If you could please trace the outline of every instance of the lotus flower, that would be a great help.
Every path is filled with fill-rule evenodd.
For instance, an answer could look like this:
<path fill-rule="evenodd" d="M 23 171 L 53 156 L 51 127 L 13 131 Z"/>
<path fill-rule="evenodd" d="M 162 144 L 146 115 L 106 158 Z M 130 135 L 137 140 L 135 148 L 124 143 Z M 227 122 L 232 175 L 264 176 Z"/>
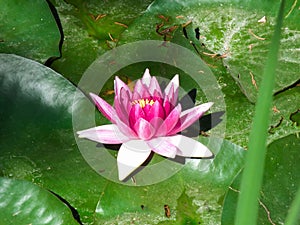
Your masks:
<path fill-rule="evenodd" d="M 177 155 L 185 157 L 211 158 L 213 155 L 208 148 L 199 142 L 188 137 L 178 134 L 181 131 L 187 128 L 202 116 L 211 107 L 213 103 L 209 102 L 183 111 L 180 104 L 178 104 L 179 75 L 175 75 L 163 92 L 156 78 L 151 76 L 147 68 L 142 78 L 136 81 L 133 93 L 126 84 L 117 77 L 115 78 L 114 85 L 115 96 L 114 101 L 114 107 L 109 104 L 100 97 L 92 93 L 89 94 L 99 110 L 113 124 L 108 124 L 77 132 L 80 138 L 86 138 L 90 140 L 105 144 L 122 144 L 118 152 L 117 160 L 119 179 L 121 181 L 127 178 L 139 167 L 143 164 L 150 155 L 152 151 L 165 157 L 173 158 Z"/>

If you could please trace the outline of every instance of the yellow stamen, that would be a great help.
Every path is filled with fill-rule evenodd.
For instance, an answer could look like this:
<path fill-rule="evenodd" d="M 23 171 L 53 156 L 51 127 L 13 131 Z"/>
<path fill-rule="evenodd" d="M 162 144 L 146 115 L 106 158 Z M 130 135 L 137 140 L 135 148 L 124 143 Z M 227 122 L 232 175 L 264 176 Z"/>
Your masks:
<path fill-rule="evenodd" d="M 132 105 L 139 104 L 141 108 L 143 108 L 147 105 L 148 105 L 152 106 L 155 102 L 152 98 L 151 100 L 147 99 L 137 99 L 139 100 L 135 100 L 131 103 L 134 104 Z"/>

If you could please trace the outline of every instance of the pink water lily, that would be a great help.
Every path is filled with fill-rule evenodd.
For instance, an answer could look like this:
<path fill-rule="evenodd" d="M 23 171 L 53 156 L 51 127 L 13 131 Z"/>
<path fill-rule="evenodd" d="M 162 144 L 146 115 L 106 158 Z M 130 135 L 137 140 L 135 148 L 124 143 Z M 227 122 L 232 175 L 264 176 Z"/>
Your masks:
<path fill-rule="evenodd" d="M 191 138 L 177 134 L 191 125 L 203 115 L 214 104 L 210 102 L 196 106 L 190 109 L 182 111 L 181 105 L 178 102 L 179 76 L 175 75 L 163 92 L 156 78 L 151 76 L 147 68 L 142 78 L 136 81 L 133 93 L 126 84 L 117 77 L 115 78 L 114 85 L 115 96 L 114 101 L 114 107 L 109 104 L 100 97 L 92 93 L 90 95 L 97 107 L 104 116 L 114 124 L 104 125 L 77 132 L 80 138 L 85 138 L 105 144 L 122 144 L 117 155 L 117 160 L 119 179 L 124 180 L 146 161 L 152 151 L 166 157 L 173 158 L 177 155 L 186 157 L 209 158 L 213 156 L 210 150 L 205 146 L 199 142 Z"/>

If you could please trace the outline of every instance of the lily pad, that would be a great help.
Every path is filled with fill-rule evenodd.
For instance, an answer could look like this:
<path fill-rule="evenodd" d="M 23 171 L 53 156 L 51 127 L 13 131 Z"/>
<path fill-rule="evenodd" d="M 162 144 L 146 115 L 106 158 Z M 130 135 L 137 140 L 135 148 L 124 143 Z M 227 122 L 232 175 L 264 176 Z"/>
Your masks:
<path fill-rule="evenodd" d="M 236 24 L 232 23 L 233 19 L 237 20 L 244 15 L 256 24 L 258 16 L 266 15 L 268 24 L 257 24 L 260 32 L 266 26 L 271 30 L 272 18 L 276 18 L 277 4 L 270 6 L 270 2 L 249 6 L 222 1 L 214 3 L 207 1 L 177 1 L 170 3 L 156 1 L 152 4 L 140 2 L 134 9 L 130 4 L 125 5 L 114 1 L 105 1 L 100 4 L 96 1 L 90 1 L 85 5 L 80 1 L 52 1 L 57 8 L 66 37 L 63 48 L 63 58 L 51 64 L 55 69 L 77 84 L 82 74 L 92 61 L 110 48 L 138 40 L 152 39 L 167 40 L 189 48 L 197 54 L 210 66 L 225 96 L 227 121 L 226 126 L 226 141 L 213 137 L 199 139 L 202 143 L 208 143 L 217 156 L 213 162 L 201 163 L 193 159 L 177 174 L 161 183 L 142 187 L 134 186 L 134 181 L 138 186 L 141 178 L 150 175 L 143 173 L 133 181 L 129 180 L 130 186 L 112 182 L 102 177 L 100 171 L 95 171 L 86 163 L 77 147 L 73 134 L 71 114 L 73 110 L 81 111 L 84 116 L 86 99 L 74 86 L 60 75 L 45 67 L 32 61 L 14 56 L 4 55 L 0 57 L 0 116 L 1 120 L 0 135 L 1 144 L 0 163 L 0 172 L 1 176 L 28 180 L 58 194 L 78 210 L 81 221 L 86 224 L 115 224 L 117 220 L 121 224 L 133 223 L 138 224 L 178 224 L 187 223 L 220 224 L 224 196 L 233 179 L 243 166 L 244 150 L 230 142 L 246 147 L 253 114 L 253 105 L 246 97 L 248 92 L 244 86 L 254 87 L 250 75 L 243 85 L 237 86 L 238 80 L 247 77 L 243 75 L 236 79 L 232 79 L 236 69 L 248 75 L 248 71 L 243 67 L 248 58 L 244 58 L 240 62 L 230 61 L 230 55 L 223 55 L 224 45 L 233 46 L 233 58 L 240 53 L 234 47 L 241 47 L 241 43 L 236 43 L 238 34 L 233 35 L 231 39 L 226 39 L 225 34 L 233 32 Z M 269 143 L 289 134 L 297 132 L 297 105 L 290 102 L 298 102 L 299 94 L 298 86 L 276 94 L 274 98 L 274 106 L 269 134 Z M 195 82 L 183 73 L 169 66 L 146 62 L 139 65 L 134 64 L 117 72 L 124 81 L 139 79 L 142 71 L 147 67 L 155 74 L 168 79 L 176 73 L 180 73 L 182 86 L 186 92 L 196 87 Z M 289 30 L 298 31 L 296 7 L 288 14 L 293 2 L 288 0 L 286 15 L 286 23 Z M 108 101 L 113 102 L 113 76 L 100 94 Z M 279 78 L 285 81 L 283 87 L 290 85 L 289 68 L 283 68 L 285 75 Z M 100 152 L 105 148 L 95 148 L 95 143 L 82 140 L 85 146 Z M 100 114 L 96 113 L 96 121 L 101 124 L 107 123 Z M 197 87 L 197 102 L 204 100 L 201 90 Z M 257 41 L 246 29 L 242 33 Z M 188 39 L 184 34 L 182 24 L 188 29 Z M 170 217 L 166 216 L 165 205 L 170 208 Z M 252 71 L 257 87 L 260 81 Z M 153 164 L 165 159 L 155 157 Z M 290 47 L 293 43 L 283 43 L 282 47 Z M 113 22 L 129 25 L 128 29 Z M 165 174 L 168 168 L 163 168 L 160 173 Z M 199 54 L 190 43 L 196 44 Z M 298 67 L 290 69 L 294 80 L 294 70 Z M 293 34 L 283 40 L 297 37 Z M 110 150 L 110 155 L 115 155 L 116 151 Z M 157 32 L 157 25 L 163 24 Z M 111 34 L 112 38 L 119 41 L 112 40 L 107 33 Z M 252 33 L 259 34 L 252 28 Z M 267 40 L 260 40 L 266 45 Z M 77 99 L 73 105 L 74 95 Z M 230 68 L 225 68 L 224 63 Z M 252 50 L 254 54 L 256 46 Z M 101 18 L 104 13 L 108 14 Z"/>
<path fill-rule="evenodd" d="M 57 225 L 68 224 L 73 225 L 78 224 L 76 220 L 73 217 L 70 209 L 51 193 L 27 181 L 16 180 L 4 178 L 0 178 L 0 202 L 1 200 L 0 210 L 1 224 L 38 224 Z"/>
<path fill-rule="evenodd" d="M 271 113 L 272 113 L 271 122 L 269 129 L 269 143 L 287 135 L 295 133 L 300 132 L 299 125 L 297 125 L 296 118 L 292 115 L 296 115 L 300 107 L 298 104 L 292 104 L 300 101 L 300 89 L 299 85 L 289 89 L 279 94 L 275 95 L 273 102 L 273 107 Z"/>
<path fill-rule="evenodd" d="M 200 141 L 209 146 L 212 151 L 216 153 L 215 159 L 206 161 L 204 160 L 190 159 L 186 162 L 186 166 L 174 176 L 162 182 L 152 185 L 142 186 L 127 186 L 110 182 L 101 189 L 101 195 L 95 213 L 95 224 L 110 224 L 114 223 L 123 224 L 133 223 L 142 224 L 182 224 L 182 221 L 192 221 L 194 225 L 200 223 L 207 224 L 220 224 L 222 205 L 222 200 L 227 189 L 232 180 L 242 167 L 244 162 L 245 151 L 239 147 L 227 141 L 213 138 L 201 138 Z M 165 215 L 165 205 L 168 205 L 170 212 L 170 217 Z M 143 178 L 137 176 L 135 183 L 139 185 L 139 179 Z M 185 204 L 192 207 L 184 208 Z M 165 167 L 162 172 L 169 169 Z"/>
<path fill-rule="evenodd" d="M 252 103 L 256 98 L 255 84 L 259 88 L 259 80 L 256 73 L 245 72 L 245 68 L 250 67 L 258 71 L 262 69 L 263 63 L 259 64 L 263 59 L 253 61 L 251 57 L 267 57 L 259 52 L 252 54 L 259 49 L 254 47 L 250 55 L 248 47 L 241 47 L 244 43 L 243 38 L 239 32 L 241 32 L 249 38 L 263 43 L 266 53 L 268 47 L 267 40 L 263 41 L 254 38 L 249 32 L 250 27 L 249 23 L 253 24 L 252 31 L 256 28 L 268 33 L 269 37 L 272 33 L 273 25 L 278 9 L 279 4 L 273 4 L 266 2 L 257 3 L 253 1 L 244 2 L 240 1 L 235 1 L 231 3 L 227 1 L 207 2 L 209 1 L 178 1 L 173 4 L 168 4 L 163 1 L 155 1 L 147 10 L 143 15 L 136 19 L 134 23 L 123 33 L 119 43 L 126 43 L 146 39 L 154 39 L 163 40 L 165 37 L 157 32 L 157 28 L 163 25 L 158 31 L 169 30 L 167 34 L 167 40 L 174 42 L 190 49 L 196 53 L 204 60 L 213 72 L 217 79 L 224 95 L 227 108 L 226 138 L 246 148 L 254 111 L 254 107 Z M 278 76 L 277 87 L 274 91 L 278 91 L 289 86 L 298 80 L 299 63 L 294 64 L 289 60 L 285 60 L 281 56 L 281 63 L 279 67 L 280 72 Z M 297 20 L 296 6 L 293 6 L 294 1 L 288 1 L 287 6 L 285 22 L 287 28 L 284 33 L 292 31 L 293 34 L 288 34 L 289 38 L 296 38 L 299 32 Z M 282 53 L 290 51 L 297 55 L 289 55 L 293 62 L 298 59 L 297 54 L 297 42 L 289 43 L 285 40 L 287 37 L 283 35 Z M 294 128 L 285 125 L 285 134 L 282 132 L 269 136 L 269 143 L 276 139 L 287 135 L 287 132 L 294 132 Z M 256 22 L 266 14 L 268 23 L 262 23 Z M 273 106 L 284 104 L 283 100 L 276 100 Z M 278 118 L 273 117 L 271 126 L 278 123 Z M 294 107 L 285 107 L 285 111 L 294 112 Z M 236 57 L 235 54 L 239 55 L 238 62 L 233 62 L 232 58 Z M 284 96 L 287 89 L 284 89 L 279 96 Z M 256 62 L 257 66 L 252 66 L 251 61 Z M 177 25 L 177 28 L 171 32 L 171 28 Z M 239 76 L 237 71 L 244 71 Z M 293 96 L 288 94 L 290 101 Z M 240 82 L 244 79 L 248 82 Z M 252 73 L 253 79 L 250 78 Z M 243 53 L 243 57 L 239 56 Z M 183 26 L 185 30 L 183 33 Z"/>
<path fill-rule="evenodd" d="M 58 0 L 51 0 L 53 4 L 57 9 L 64 33 L 64 43 L 62 47 L 62 58 L 52 63 L 51 67 L 75 83 L 79 81 L 83 73 L 94 60 L 108 50 L 116 46 L 121 34 L 132 22 L 135 18 L 142 14 L 142 13 L 152 1 L 135 1 L 135 7 L 132 7 L 132 1 L 103 1 L 91 0 L 87 1 L 79 0 L 66 1 Z"/>
<path fill-rule="evenodd" d="M 10 1 L 1 1 L 0 4 L 1 11 L 0 18 L 1 22 L 0 29 L 1 30 L 0 37 L 0 52 L 5 53 L 12 53 L 36 60 L 43 63 L 51 57 L 59 57 L 60 55 L 59 45 L 61 37 L 57 24 L 48 4 L 47 1 L 42 1 L 38 0 L 32 1 L 20 2 L 16 0 Z"/>
<path fill-rule="evenodd" d="M 201 50 L 206 55 L 216 59 L 221 58 L 232 76 L 239 85 L 242 91 L 251 102 L 255 102 L 258 87 L 260 83 L 264 61 L 266 60 L 269 43 L 273 30 L 278 5 L 274 5 L 270 2 L 267 10 L 266 3 L 256 7 L 254 2 L 247 3 L 239 2 L 240 3 L 225 1 L 210 2 L 204 1 L 181 1 L 171 4 L 164 1 L 155 1 L 147 10 L 144 15 L 136 19 L 135 23 L 127 29 L 127 32 L 122 35 L 122 41 L 126 43 L 131 41 L 135 41 L 141 39 L 161 39 L 166 38 L 172 41 L 173 30 L 175 26 L 185 25 L 192 22 L 194 29 L 198 29 L 198 41 L 204 44 L 206 48 Z M 274 92 L 281 90 L 293 84 L 299 80 L 299 61 L 298 52 L 300 29 L 298 22 L 300 18 L 294 5 L 290 12 L 286 12 L 285 25 L 283 32 L 281 43 L 281 48 L 276 79 L 276 86 Z M 267 19 L 266 22 L 258 22 L 264 15 Z M 288 1 L 288 5 L 292 7 L 294 1 Z M 161 34 L 166 32 L 166 36 Z"/>
<path fill-rule="evenodd" d="M 265 164 L 265 170 L 263 184 L 259 201 L 260 208 L 259 209 L 259 215 L 258 224 L 283 224 L 287 215 L 288 210 L 299 187 L 299 182 L 300 178 L 299 171 L 299 165 L 293 163 L 299 160 L 299 152 L 300 146 L 299 137 L 296 135 L 289 135 L 271 143 L 268 147 Z M 236 210 L 237 199 L 239 195 L 239 189 L 242 172 L 240 173 L 229 188 L 224 202 L 224 206 L 222 218 L 222 224 L 226 225 L 234 224 L 235 208 Z"/>
<path fill-rule="evenodd" d="M 72 110 L 79 110 L 77 102 L 85 97 L 78 95 L 74 102 L 74 97 L 77 90 L 70 82 L 52 70 L 34 61 L 13 55 L 5 54 L 0 54 L 0 115 L 1 120 L 0 135 L 1 148 L 0 159 L 0 175 L 5 177 L 23 179 L 32 182 L 50 190 L 57 194 L 78 210 L 82 222 L 88 222 L 92 220 L 91 216 L 93 212 L 99 196 L 98 187 L 102 185 L 103 179 L 98 175 L 88 166 L 78 150 L 74 137 L 72 126 Z"/>
<path fill-rule="evenodd" d="M 255 13 L 239 10 L 232 12 L 233 17 L 228 17 L 226 23 L 232 26 L 230 33 L 223 35 L 224 45 L 228 42 L 228 46 L 225 47 L 229 49 L 228 57 L 224 59 L 225 66 L 227 66 L 232 76 L 239 84 L 244 93 L 251 102 L 255 102 L 262 77 L 264 65 L 266 60 L 270 42 L 275 24 L 275 18 L 271 16 L 267 16 L 267 21 L 263 23 L 258 22 L 261 17 L 266 16 L 267 12 L 259 12 Z M 296 28 L 290 28 L 289 23 L 285 21 L 285 26 L 282 32 L 281 43 L 276 74 L 274 93 L 294 84 L 299 80 L 299 57 L 298 48 L 300 45 L 300 26 Z"/>

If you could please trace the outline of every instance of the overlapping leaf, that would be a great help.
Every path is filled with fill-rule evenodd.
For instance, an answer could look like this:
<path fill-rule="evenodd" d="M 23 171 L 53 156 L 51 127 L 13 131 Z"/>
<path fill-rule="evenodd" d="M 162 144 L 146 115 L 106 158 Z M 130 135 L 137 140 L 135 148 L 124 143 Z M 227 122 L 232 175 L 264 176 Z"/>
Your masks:
<path fill-rule="evenodd" d="M 299 138 L 295 135 L 290 135 L 273 142 L 269 145 L 266 157 L 264 180 L 262 186 L 260 199 L 258 199 L 260 206 L 258 224 L 277 224 L 284 223 L 286 217 L 291 203 L 295 196 L 295 194 L 299 187 L 299 170 L 298 165 L 293 162 L 299 160 Z M 230 187 L 226 196 L 224 206 L 222 218 L 222 224 L 227 225 L 234 223 L 234 219 L 237 200 L 239 194 L 239 190 L 241 174 L 239 174 Z"/>
<path fill-rule="evenodd" d="M 60 225 L 67 224 L 74 225 L 78 224 L 76 220 L 73 217 L 70 209 L 55 196 L 49 192 L 27 181 L 23 181 L 4 178 L 0 178 L 0 202 L 1 200 L 0 210 L 1 224 L 31 224 Z"/>
<path fill-rule="evenodd" d="M 1 32 L 0 35 L 0 53 L 12 53 L 36 60 L 43 63 L 47 61 L 50 58 L 56 58 L 60 56 L 60 52 L 59 45 L 61 37 L 59 29 L 54 17 L 47 2 L 38 0 L 29 2 L 29 1 L 21 3 L 14 0 L 10 1 L 0 1 L 0 18 L 1 22 L 0 27 Z"/>

